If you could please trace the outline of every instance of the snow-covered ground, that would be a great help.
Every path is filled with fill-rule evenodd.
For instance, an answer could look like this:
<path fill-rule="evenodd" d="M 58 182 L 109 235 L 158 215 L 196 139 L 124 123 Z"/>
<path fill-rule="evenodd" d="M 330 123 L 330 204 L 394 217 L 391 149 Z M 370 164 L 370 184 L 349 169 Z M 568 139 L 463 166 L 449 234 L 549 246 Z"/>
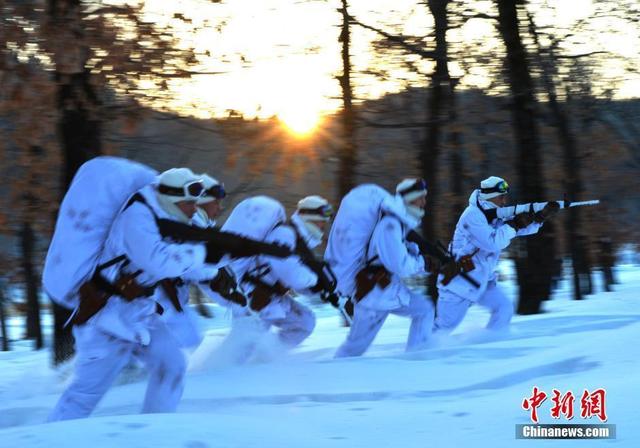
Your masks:
<path fill-rule="evenodd" d="M 299 349 L 275 360 L 241 366 L 216 365 L 205 361 L 228 332 L 228 319 L 219 308 L 202 346 L 192 357 L 185 393 L 177 415 L 137 415 L 145 389 L 145 379 L 132 372 L 107 394 L 91 419 L 50 424 L 43 423 L 62 390 L 70 372 L 69 365 L 56 371 L 49 368 L 49 352 L 33 352 L 19 347 L 16 351 L 0 353 L 0 448 L 9 447 L 225 447 L 393 447 L 614 446 L 640 447 L 640 430 L 637 423 L 640 394 L 640 266 L 627 265 L 617 268 L 619 283 L 613 292 L 596 294 L 581 302 L 571 301 L 566 281 L 545 306 L 545 314 L 515 317 L 509 334 L 496 340 L 481 329 L 488 316 L 482 309 L 472 308 L 462 326 L 448 339 L 433 341 L 433 348 L 420 353 L 402 353 L 409 321 L 391 316 L 368 353 L 363 358 L 334 360 L 331 355 L 345 337 L 347 329 L 340 326 L 339 318 L 328 307 L 317 306 L 318 324 L 314 333 Z M 541 423 L 600 423 L 596 416 L 589 420 L 580 417 L 580 397 L 584 389 L 606 388 L 607 423 L 617 425 L 616 440 L 515 440 L 515 424 L 530 423 L 530 413 L 522 408 L 522 401 L 531 395 L 535 385 L 550 396 L 538 410 Z M 573 421 L 551 419 L 551 395 L 554 388 L 564 392 L 571 390 L 576 398 Z M 513 298 L 516 292 L 508 274 L 502 284 Z"/>

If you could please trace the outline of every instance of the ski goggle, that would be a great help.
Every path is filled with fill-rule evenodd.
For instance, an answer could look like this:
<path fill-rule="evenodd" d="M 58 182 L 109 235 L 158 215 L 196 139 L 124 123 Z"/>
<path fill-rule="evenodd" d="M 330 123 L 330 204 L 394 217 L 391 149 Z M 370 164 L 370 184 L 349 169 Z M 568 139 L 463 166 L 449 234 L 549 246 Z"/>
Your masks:
<path fill-rule="evenodd" d="M 215 198 L 219 200 L 224 199 L 226 196 L 226 191 L 224 187 L 224 184 L 218 184 L 204 190 L 204 192 L 203 196 L 206 197 L 211 197 Z"/>
<path fill-rule="evenodd" d="M 158 187 L 158 192 L 165 195 L 172 196 L 183 197 L 187 200 L 196 200 L 203 196 L 205 192 L 204 184 L 199 180 L 195 180 L 197 181 L 192 181 L 186 184 L 182 187 L 174 187 L 161 184 Z"/>
<path fill-rule="evenodd" d="M 304 208 L 298 209 L 298 214 L 303 215 L 306 217 L 314 217 L 323 220 L 329 220 L 333 215 L 333 207 L 329 204 L 324 205 L 313 209 L 309 208 Z"/>
<path fill-rule="evenodd" d="M 406 188 L 403 190 L 398 191 L 398 193 L 402 196 L 404 196 L 412 192 L 419 191 L 426 191 L 427 189 L 427 184 L 425 180 L 421 178 L 419 178 L 410 186 Z"/>
<path fill-rule="evenodd" d="M 495 186 L 487 188 L 482 188 L 480 189 L 481 193 L 499 193 L 504 194 L 509 192 L 509 188 L 510 188 L 507 182 L 505 181 L 499 181 Z"/>

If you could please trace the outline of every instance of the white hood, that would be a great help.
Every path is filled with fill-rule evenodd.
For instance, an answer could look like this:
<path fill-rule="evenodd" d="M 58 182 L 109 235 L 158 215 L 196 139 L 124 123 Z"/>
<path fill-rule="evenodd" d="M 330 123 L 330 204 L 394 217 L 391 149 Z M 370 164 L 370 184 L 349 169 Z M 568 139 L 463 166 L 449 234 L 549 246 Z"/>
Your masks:
<path fill-rule="evenodd" d="M 381 203 L 381 208 L 383 212 L 394 215 L 404 224 L 410 229 L 414 229 L 420 224 L 420 220 L 408 213 L 405 203 L 400 195 L 396 195 L 392 196 L 390 195 L 385 197 Z"/>
<path fill-rule="evenodd" d="M 322 236 L 313 235 L 304 221 L 297 212 L 291 215 L 291 223 L 297 230 L 309 248 L 312 249 L 320 245 L 322 241 Z"/>
<path fill-rule="evenodd" d="M 471 205 L 477 207 L 479 202 L 481 208 L 485 210 L 498 208 L 497 207 L 497 205 L 492 202 L 484 200 L 479 200 L 478 197 L 480 190 L 476 188 L 471 194 L 469 198 L 469 205 Z"/>

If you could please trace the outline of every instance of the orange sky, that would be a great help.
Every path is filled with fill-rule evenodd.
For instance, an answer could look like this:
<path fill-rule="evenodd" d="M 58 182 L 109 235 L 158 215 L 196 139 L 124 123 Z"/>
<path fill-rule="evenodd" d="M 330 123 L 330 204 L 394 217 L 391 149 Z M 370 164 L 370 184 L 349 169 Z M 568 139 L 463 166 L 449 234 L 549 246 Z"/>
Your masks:
<path fill-rule="evenodd" d="M 208 50 L 212 55 L 202 61 L 202 70 L 226 72 L 218 75 L 202 75 L 172 84 L 173 99 L 167 108 L 203 118 L 227 115 L 228 110 L 236 110 L 248 117 L 270 117 L 276 115 L 291 127 L 301 131 L 312 128 L 322 115 L 330 114 L 340 107 L 340 87 L 335 76 L 341 72 L 340 45 L 337 40 L 341 18 L 337 10 L 340 1 L 244 0 L 227 0 L 221 4 L 213 4 L 206 0 L 146 0 L 146 10 L 154 20 L 161 23 L 171 18 L 175 12 L 181 12 L 193 19 L 195 25 L 203 25 L 207 19 L 216 24 L 221 16 L 228 22 L 221 33 L 209 27 L 195 34 L 186 27 L 181 37 L 201 51 Z M 413 0 L 350 0 L 351 13 L 362 21 L 392 31 L 391 23 L 404 23 L 403 33 L 425 36 L 433 23 L 426 7 Z M 597 26 L 602 31 L 576 37 L 576 41 L 588 42 L 574 47 L 575 51 L 609 50 L 623 57 L 638 59 L 639 30 L 614 22 L 601 21 Z M 390 80 L 383 82 L 370 75 L 359 74 L 356 83 L 356 95 L 361 98 L 374 98 L 403 89 L 406 84 L 420 85 L 424 80 L 404 70 L 395 70 Z M 554 0 L 547 3 L 555 5 L 555 9 L 543 8 L 536 11 L 538 25 L 552 24 L 568 26 L 591 13 L 592 0 Z M 482 41 L 484 49 L 501 46 L 489 21 L 470 20 L 463 28 L 449 33 L 448 40 L 461 42 Z M 373 65 L 388 67 L 388 61 L 375 60 L 369 48 L 374 33 L 353 26 L 352 58 L 355 71 L 361 71 Z M 471 73 L 464 73 L 455 61 L 450 68 L 453 75 L 462 76 L 462 86 L 486 87 L 489 80 L 484 69 L 477 65 Z M 616 93 L 618 97 L 640 97 L 640 76 L 629 77 Z M 618 62 L 611 62 L 607 67 L 607 74 L 612 76 L 624 73 Z M 490 11 L 494 2 L 486 0 L 472 3 L 479 10 Z M 426 62 L 422 68 L 429 70 Z"/>

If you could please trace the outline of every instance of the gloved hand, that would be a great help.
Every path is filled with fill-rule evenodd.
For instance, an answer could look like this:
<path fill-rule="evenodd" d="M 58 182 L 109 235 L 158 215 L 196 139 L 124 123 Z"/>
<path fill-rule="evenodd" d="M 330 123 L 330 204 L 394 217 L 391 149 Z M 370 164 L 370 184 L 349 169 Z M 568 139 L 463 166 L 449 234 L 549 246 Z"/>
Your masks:
<path fill-rule="evenodd" d="M 223 297 L 232 292 L 236 289 L 237 285 L 235 278 L 229 273 L 227 269 L 223 268 L 218 270 L 218 274 L 209 283 L 210 287 L 213 291 L 218 293 L 223 296 Z"/>
<path fill-rule="evenodd" d="M 512 220 L 505 222 L 516 230 L 524 229 L 532 223 L 534 219 L 534 215 L 529 212 L 518 213 Z"/>
<path fill-rule="evenodd" d="M 250 307 L 253 311 L 258 312 L 262 311 L 265 307 L 271 303 L 272 296 L 265 288 L 256 287 L 250 294 Z"/>
<path fill-rule="evenodd" d="M 327 293 L 325 292 L 320 295 L 320 299 L 324 302 L 330 303 L 331 305 L 335 307 L 339 307 L 339 296 L 335 293 Z"/>
<path fill-rule="evenodd" d="M 235 278 L 226 268 L 221 268 L 218 273 L 209 283 L 211 290 L 218 293 L 224 298 L 232 302 L 246 307 L 247 301 L 246 297 L 237 289 L 237 282 Z"/>
<path fill-rule="evenodd" d="M 315 294 L 320 293 L 323 289 L 323 287 L 320 281 L 318 281 L 315 285 L 310 288 L 309 289 L 310 292 Z"/>
<path fill-rule="evenodd" d="M 347 320 L 350 325 L 353 319 L 354 311 L 354 303 L 350 297 L 340 296 L 334 292 L 335 293 L 327 293 L 320 296 L 322 301 L 330 303 L 333 307 L 337 309 L 341 309 L 344 311 L 343 315 Z"/>
<path fill-rule="evenodd" d="M 558 203 L 554 201 L 547 203 L 543 209 L 535 213 L 535 217 L 534 218 L 536 222 L 541 223 L 555 216 L 558 212 L 560 208 Z"/>

